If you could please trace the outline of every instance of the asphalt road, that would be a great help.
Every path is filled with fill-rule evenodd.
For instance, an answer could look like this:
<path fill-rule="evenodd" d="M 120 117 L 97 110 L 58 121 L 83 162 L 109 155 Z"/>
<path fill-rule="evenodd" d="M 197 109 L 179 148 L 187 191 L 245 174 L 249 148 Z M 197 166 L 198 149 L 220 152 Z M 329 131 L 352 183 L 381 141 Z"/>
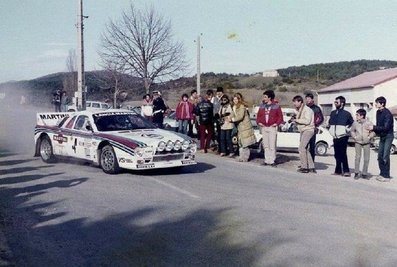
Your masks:
<path fill-rule="evenodd" d="M 198 156 L 199 165 L 185 167 L 181 173 L 171 170 L 161 170 L 142 173 L 126 172 L 114 176 L 106 175 L 100 169 L 81 162 L 62 161 L 56 164 L 46 164 L 27 153 L 17 154 L 2 150 L 0 156 L 1 216 L 5 235 L 17 266 L 397 266 L 397 218 L 396 214 L 397 194 L 393 189 L 354 182 L 350 180 L 321 175 L 304 175 L 279 168 L 263 167 L 255 163 L 240 163 L 208 154 Z"/>
<path fill-rule="evenodd" d="M 384 184 L 373 181 L 361 181 L 328 175 L 332 172 L 332 156 L 318 159 L 319 174 L 313 175 L 295 173 L 297 154 L 282 155 L 283 163 L 277 168 L 259 166 L 259 159 L 248 163 L 241 163 L 209 154 L 198 154 L 198 165 L 185 167 L 182 172 L 174 170 L 161 170 L 145 172 L 126 172 L 113 176 L 104 174 L 100 169 L 78 161 L 61 161 L 55 164 L 45 164 L 38 158 L 33 158 L 33 130 L 35 113 L 29 110 L 8 113 L 0 118 L 0 234 L 0 256 L 10 257 L 8 262 L 20 266 L 397 266 L 397 188 L 394 182 Z M 4 253 L 2 246 L 2 240 L 7 242 L 10 253 Z"/>

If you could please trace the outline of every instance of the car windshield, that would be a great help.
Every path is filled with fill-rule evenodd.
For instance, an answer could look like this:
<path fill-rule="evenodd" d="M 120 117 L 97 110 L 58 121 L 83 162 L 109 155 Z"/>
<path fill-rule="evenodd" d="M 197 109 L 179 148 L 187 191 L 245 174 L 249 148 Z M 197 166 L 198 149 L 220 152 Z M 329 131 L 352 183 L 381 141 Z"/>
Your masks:
<path fill-rule="evenodd" d="M 99 132 L 100 131 L 114 131 L 127 130 L 146 129 L 150 129 L 157 128 L 151 122 L 139 115 L 127 113 L 110 114 L 106 113 L 93 114 L 94 121 Z"/>

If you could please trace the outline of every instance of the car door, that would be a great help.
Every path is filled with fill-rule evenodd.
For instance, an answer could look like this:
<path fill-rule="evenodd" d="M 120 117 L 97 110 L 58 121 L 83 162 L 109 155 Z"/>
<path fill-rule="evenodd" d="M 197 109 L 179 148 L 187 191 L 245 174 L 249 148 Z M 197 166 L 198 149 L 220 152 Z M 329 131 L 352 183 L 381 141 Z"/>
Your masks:
<path fill-rule="evenodd" d="M 91 123 L 87 115 L 81 115 L 77 117 L 70 135 L 71 142 L 69 148 L 69 154 L 74 157 L 78 158 L 92 160 L 92 139 L 93 135 L 92 130 L 90 130 Z"/>
<path fill-rule="evenodd" d="M 300 142 L 300 134 L 295 124 L 291 124 L 286 127 L 282 128 L 281 129 L 278 133 L 277 136 L 277 148 L 279 149 L 294 150 L 299 148 Z"/>

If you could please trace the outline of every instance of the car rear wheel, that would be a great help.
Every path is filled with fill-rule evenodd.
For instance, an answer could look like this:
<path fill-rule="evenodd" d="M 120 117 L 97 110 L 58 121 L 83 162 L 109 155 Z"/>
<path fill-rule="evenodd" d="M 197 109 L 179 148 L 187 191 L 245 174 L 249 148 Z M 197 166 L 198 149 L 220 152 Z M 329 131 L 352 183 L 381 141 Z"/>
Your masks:
<path fill-rule="evenodd" d="M 396 146 L 394 145 L 392 145 L 390 150 L 390 154 L 395 154 L 396 152 Z"/>
<path fill-rule="evenodd" d="M 55 161 L 55 157 L 53 153 L 53 148 L 50 140 L 48 136 L 45 136 L 41 138 L 40 143 L 40 156 L 44 162 L 49 163 L 53 162 Z"/>
<path fill-rule="evenodd" d="M 108 145 L 106 145 L 106 146 L 102 148 L 100 155 L 100 163 L 101 167 L 105 173 L 110 174 L 114 174 L 119 173 L 120 169 L 118 164 L 116 155 L 112 146 Z"/>
<path fill-rule="evenodd" d="M 317 143 L 315 147 L 315 151 L 317 155 L 322 156 L 326 155 L 327 151 L 327 147 L 328 147 L 326 143 L 320 142 L 318 143 Z"/>

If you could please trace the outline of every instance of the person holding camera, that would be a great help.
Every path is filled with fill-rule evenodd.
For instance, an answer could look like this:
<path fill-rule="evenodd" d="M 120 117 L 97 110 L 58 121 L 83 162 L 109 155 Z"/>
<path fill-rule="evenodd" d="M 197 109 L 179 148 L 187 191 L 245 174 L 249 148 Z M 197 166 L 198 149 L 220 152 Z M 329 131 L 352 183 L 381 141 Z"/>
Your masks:
<path fill-rule="evenodd" d="M 220 100 L 221 106 L 219 113 L 220 135 L 220 156 L 222 157 L 228 155 L 230 156 L 228 157 L 234 157 L 234 150 L 232 140 L 232 132 L 235 124 L 230 121 L 231 115 L 233 111 L 230 102 L 229 98 L 227 95 L 223 95 Z"/>
<path fill-rule="evenodd" d="M 312 137 L 315 133 L 314 117 L 314 113 L 312 109 L 306 105 L 304 103 L 302 96 L 298 95 L 293 98 L 293 104 L 297 111 L 297 115 L 292 117 L 291 121 L 296 124 L 300 133 L 300 144 L 299 148 L 300 166 L 301 166 L 298 170 L 298 172 L 305 173 L 310 173 L 308 172 L 316 173 L 314 162 L 309 150 L 309 143 Z"/>

